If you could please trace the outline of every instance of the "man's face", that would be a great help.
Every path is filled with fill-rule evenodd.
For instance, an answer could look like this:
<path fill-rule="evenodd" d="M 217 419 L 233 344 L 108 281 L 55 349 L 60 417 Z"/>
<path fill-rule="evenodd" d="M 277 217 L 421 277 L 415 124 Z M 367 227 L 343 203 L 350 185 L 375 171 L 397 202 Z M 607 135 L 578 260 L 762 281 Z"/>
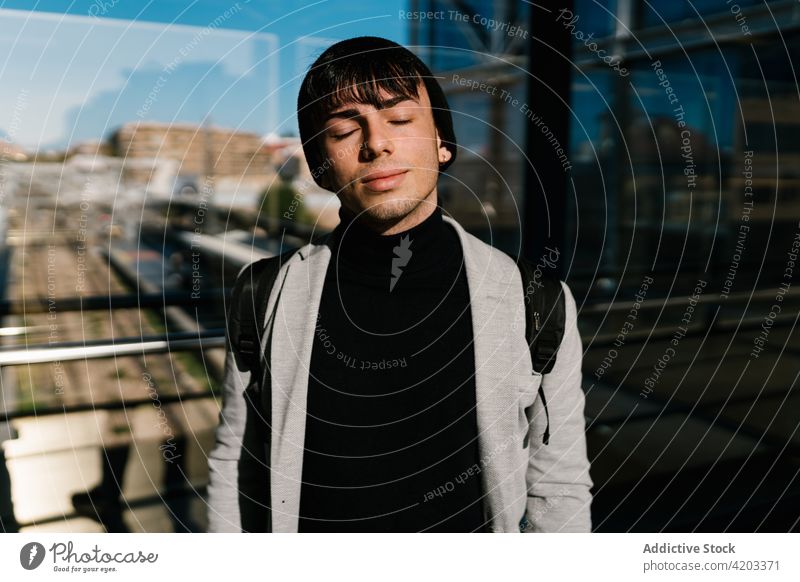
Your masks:
<path fill-rule="evenodd" d="M 395 224 L 416 209 L 427 199 L 425 206 L 435 205 L 439 164 L 450 159 L 451 154 L 442 144 L 435 126 L 429 97 L 424 86 L 421 82 L 418 86 L 419 99 L 415 100 L 393 95 L 381 89 L 382 109 L 357 103 L 346 103 L 330 112 L 322 131 L 323 156 L 331 166 L 324 178 L 326 187 L 337 193 L 343 206 L 352 215 L 379 228 Z"/>

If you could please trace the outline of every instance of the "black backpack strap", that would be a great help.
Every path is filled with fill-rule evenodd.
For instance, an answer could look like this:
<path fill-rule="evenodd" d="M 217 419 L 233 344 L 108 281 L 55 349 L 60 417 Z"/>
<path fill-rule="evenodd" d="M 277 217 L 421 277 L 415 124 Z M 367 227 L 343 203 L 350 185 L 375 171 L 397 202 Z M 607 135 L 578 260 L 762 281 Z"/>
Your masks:
<path fill-rule="evenodd" d="M 559 278 L 548 271 L 538 270 L 525 259 L 520 258 L 517 262 L 522 277 L 523 293 L 526 315 L 526 339 L 530 350 L 533 373 L 547 374 L 552 371 L 564 333 L 566 311 L 563 290 Z M 549 445 L 550 429 L 549 412 L 542 382 L 539 387 L 538 393 L 542 401 L 546 417 L 546 426 L 543 436 L 543 444 Z M 522 446 L 527 446 L 527 433 Z"/>
<path fill-rule="evenodd" d="M 541 279 L 542 286 L 534 293 L 532 302 L 534 331 L 536 335 L 535 349 L 532 353 L 533 370 L 543 374 L 551 372 L 557 357 L 557 353 L 564 335 L 566 312 L 564 295 L 560 280 L 555 276 L 548 273 L 543 273 Z"/>
<path fill-rule="evenodd" d="M 264 321 L 269 293 L 277 276 L 280 265 L 274 258 L 262 259 L 253 264 L 251 279 L 246 282 L 242 295 L 240 307 L 243 311 L 238 348 L 240 355 L 246 363 L 248 369 L 253 373 L 254 377 L 259 378 L 261 355 L 260 351 L 261 341 L 261 331 L 260 327 Z"/>
<path fill-rule="evenodd" d="M 261 259 L 247 265 L 237 277 L 232 294 L 228 323 L 228 331 L 239 371 L 251 371 L 256 378 L 261 370 L 261 332 L 260 325 L 265 321 L 268 298 L 281 266 L 286 262 L 295 250 L 277 256 Z"/>

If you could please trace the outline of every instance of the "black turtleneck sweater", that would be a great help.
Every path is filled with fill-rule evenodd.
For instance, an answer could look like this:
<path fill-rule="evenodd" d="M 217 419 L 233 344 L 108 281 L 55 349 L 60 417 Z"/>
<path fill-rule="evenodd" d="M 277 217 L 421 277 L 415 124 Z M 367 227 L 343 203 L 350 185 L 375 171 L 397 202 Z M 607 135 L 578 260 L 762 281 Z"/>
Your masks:
<path fill-rule="evenodd" d="M 443 220 L 440 206 L 417 226 L 395 235 L 382 236 L 340 213 L 341 222 L 332 234 L 332 256 L 323 289 L 313 345 L 309 381 L 299 531 L 387 531 L 479 531 L 483 529 L 482 492 L 476 425 L 473 336 L 468 290 L 459 235 Z"/>

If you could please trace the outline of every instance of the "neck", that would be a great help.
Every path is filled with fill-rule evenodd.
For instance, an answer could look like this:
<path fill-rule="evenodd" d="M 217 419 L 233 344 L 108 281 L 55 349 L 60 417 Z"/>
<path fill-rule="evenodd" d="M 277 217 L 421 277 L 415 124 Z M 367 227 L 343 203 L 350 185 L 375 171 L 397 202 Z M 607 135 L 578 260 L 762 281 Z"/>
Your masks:
<path fill-rule="evenodd" d="M 334 231 L 335 248 L 334 253 L 334 260 L 350 266 L 354 271 L 367 272 L 387 277 L 391 275 L 393 265 L 399 253 L 403 254 L 407 248 L 410 262 L 405 270 L 415 270 L 435 266 L 441 259 L 440 253 L 444 251 L 443 238 L 444 227 L 441 208 L 437 205 L 433 206 L 426 204 L 430 210 L 425 218 L 406 229 L 388 234 L 383 234 L 370 229 L 359 221 L 354 221 L 342 207 L 339 212 L 341 221 Z"/>
<path fill-rule="evenodd" d="M 407 231 L 427 220 L 436 210 L 438 206 L 438 201 L 435 187 L 431 194 L 408 214 L 400 218 L 385 222 L 378 222 L 373 220 L 365 213 L 361 213 L 357 221 L 355 218 L 356 214 L 342 204 L 339 211 L 340 218 L 343 223 L 356 223 L 378 235 L 385 236 L 390 236 Z"/>

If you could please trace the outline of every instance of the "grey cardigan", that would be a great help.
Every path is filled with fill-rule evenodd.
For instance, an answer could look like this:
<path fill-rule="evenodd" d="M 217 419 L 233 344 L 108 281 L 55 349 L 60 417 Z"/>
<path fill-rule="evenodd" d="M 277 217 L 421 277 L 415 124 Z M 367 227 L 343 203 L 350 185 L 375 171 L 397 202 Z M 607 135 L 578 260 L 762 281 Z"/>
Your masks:
<path fill-rule="evenodd" d="M 584 396 L 581 386 L 582 345 L 577 326 L 576 302 L 568 286 L 562 281 L 566 302 L 566 328 L 553 371 L 545 376 L 533 375 L 529 349 L 525 340 L 525 315 L 521 277 L 514 260 L 472 235 L 451 217 L 442 217 L 457 230 L 462 245 L 472 310 L 480 462 L 468 478 L 481 478 L 485 494 L 483 514 L 491 532 L 590 532 L 591 481 L 585 441 Z M 262 349 L 270 346 L 271 398 L 272 406 L 270 450 L 271 466 L 267 469 L 250 432 L 244 391 L 252 384 L 251 373 L 238 370 L 229 344 L 226 357 L 222 409 L 214 447 L 209 456 L 208 517 L 210 532 L 241 532 L 247 519 L 260 516 L 271 507 L 273 532 L 297 532 L 304 445 L 308 377 L 315 323 L 327 268 L 332 254 L 326 238 L 301 247 L 281 268 L 268 302 Z M 544 408 L 536 392 L 543 381 L 552 426 L 549 445 L 542 444 L 545 421 Z M 267 478 L 271 486 L 271 500 L 257 498 L 264 491 Z M 533 405 L 533 417 L 529 424 L 524 409 Z M 442 492 L 456 484 L 458 476 L 454 475 L 452 486 L 444 482 Z M 531 436 L 522 448 L 527 431 Z"/>

